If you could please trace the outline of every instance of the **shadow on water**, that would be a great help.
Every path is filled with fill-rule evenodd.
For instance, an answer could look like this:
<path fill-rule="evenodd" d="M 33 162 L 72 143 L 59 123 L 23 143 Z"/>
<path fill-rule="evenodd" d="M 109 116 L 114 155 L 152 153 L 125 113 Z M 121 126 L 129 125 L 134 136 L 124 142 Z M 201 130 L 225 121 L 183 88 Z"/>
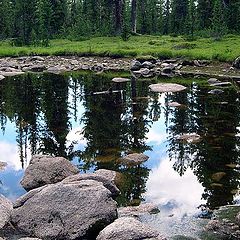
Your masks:
<path fill-rule="evenodd" d="M 1 185 L 0 192 L 6 195 L 9 188 L 4 188 L 4 184 L 9 176 L 8 172 L 15 171 L 16 181 L 19 181 L 20 169 L 25 167 L 32 154 L 50 154 L 56 156 L 63 156 L 73 161 L 84 172 L 92 171 L 103 168 L 115 170 L 123 174 L 121 189 L 122 194 L 118 199 L 119 205 L 135 205 L 144 200 L 147 189 L 146 185 L 149 177 L 161 160 L 155 155 L 150 155 L 150 163 L 133 166 L 123 165 L 118 159 L 131 152 L 150 153 L 156 149 L 161 149 L 169 159 L 175 172 L 178 173 L 179 178 L 183 177 L 188 169 L 192 171 L 203 188 L 202 197 L 206 206 L 212 209 L 222 205 L 231 204 L 238 198 L 239 178 L 240 118 L 239 95 L 233 87 L 226 88 L 223 95 L 208 95 L 209 87 L 190 80 L 185 82 L 189 90 L 173 94 L 160 94 L 150 93 L 148 87 L 149 81 L 132 81 L 128 83 L 115 84 L 111 82 L 111 75 L 95 75 L 91 73 L 75 73 L 66 76 L 45 74 L 41 75 L 26 75 L 6 79 L 0 83 L 0 121 L 2 132 L 0 136 L 1 156 L 8 153 L 8 159 L 0 159 L 7 162 L 9 166 L 6 170 L 0 172 Z M 198 133 L 201 137 L 201 141 L 195 142 L 180 141 L 177 136 L 184 133 Z M 153 128 L 155 135 L 161 130 L 164 136 L 160 144 L 150 140 Z M 172 107 L 164 103 L 175 102 L 181 103 L 184 107 Z M 92 94 L 97 92 L 101 92 L 109 90 L 108 94 Z M 11 145 L 13 153 L 6 150 Z M 159 123 L 159 129 L 154 128 Z"/>

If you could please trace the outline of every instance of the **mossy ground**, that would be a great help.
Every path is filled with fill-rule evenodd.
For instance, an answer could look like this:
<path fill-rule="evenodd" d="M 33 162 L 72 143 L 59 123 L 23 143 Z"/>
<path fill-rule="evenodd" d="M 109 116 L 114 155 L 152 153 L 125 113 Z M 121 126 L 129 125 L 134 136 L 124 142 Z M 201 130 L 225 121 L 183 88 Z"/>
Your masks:
<path fill-rule="evenodd" d="M 236 35 L 228 35 L 220 40 L 216 41 L 211 38 L 198 38 L 194 41 L 190 41 L 181 36 L 177 37 L 165 36 L 143 36 L 132 36 L 129 41 L 124 41 L 119 37 L 97 37 L 82 41 L 72 41 L 64 39 L 60 39 L 50 40 L 50 47 L 36 47 L 32 46 L 26 47 L 20 47 L 12 46 L 9 41 L 0 41 L 0 57 L 9 56 L 40 55 L 68 55 L 91 56 L 129 57 L 140 57 L 143 55 L 149 55 L 160 58 L 182 57 L 192 59 L 206 59 L 222 61 L 233 61 L 236 57 L 240 55 L 240 36 Z"/>

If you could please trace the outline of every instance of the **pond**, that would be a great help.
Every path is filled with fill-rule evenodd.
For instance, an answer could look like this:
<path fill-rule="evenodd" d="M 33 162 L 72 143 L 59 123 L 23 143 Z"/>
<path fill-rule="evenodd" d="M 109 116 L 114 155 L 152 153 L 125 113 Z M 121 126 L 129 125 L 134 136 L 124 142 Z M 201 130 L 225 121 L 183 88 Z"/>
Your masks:
<path fill-rule="evenodd" d="M 161 211 L 161 217 L 164 221 L 151 217 L 148 221 L 159 228 L 160 223 L 165 232 L 169 235 L 179 234 L 178 228 L 170 228 L 169 223 L 186 225 L 185 219 L 189 216 L 201 216 L 206 209 L 214 209 L 220 206 L 237 203 L 240 199 L 239 191 L 240 161 L 240 113 L 239 94 L 234 86 L 224 88 L 224 94 L 214 95 L 208 93 L 212 88 L 207 83 L 206 79 L 165 79 L 137 80 L 136 85 L 130 82 L 118 84 L 111 82 L 112 78 L 126 73 L 95 74 L 86 72 L 63 75 L 43 74 L 30 74 L 9 78 L 0 82 L 0 162 L 6 162 L 7 166 L 2 166 L 0 172 L 0 193 L 14 201 L 18 197 L 25 192 L 19 182 L 33 154 L 47 154 L 66 157 L 74 163 L 83 172 L 91 172 L 102 168 L 115 170 L 123 174 L 121 189 L 121 194 L 117 199 L 119 206 L 137 205 L 141 202 L 151 202 L 157 204 Z M 148 86 L 159 81 L 181 82 L 188 90 L 176 93 L 150 93 Z M 149 156 L 149 160 L 143 164 L 135 166 L 127 166 L 118 161 L 120 157 L 132 152 L 143 153 Z M 197 134 L 201 137 L 199 141 L 184 141 L 178 138 L 183 134 Z M 108 94 L 93 94 L 109 90 L 118 90 Z M 171 106 L 172 102 L 180 103 L 181 107 Z"/>

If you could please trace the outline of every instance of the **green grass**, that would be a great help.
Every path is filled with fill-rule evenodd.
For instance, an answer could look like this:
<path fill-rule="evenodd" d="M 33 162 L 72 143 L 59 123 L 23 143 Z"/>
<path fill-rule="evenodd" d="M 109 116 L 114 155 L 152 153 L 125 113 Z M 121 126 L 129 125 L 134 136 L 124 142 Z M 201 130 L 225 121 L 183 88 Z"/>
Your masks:
<path fill-rule="evenodd" d="M 67 55 L 90 56 L 128 57 L 138 57 L 148 55 L 160 58 L 182 57 L 192 59 L 206 59 L 222 61 L 232 61 L 240 55 L 240 36 L 234 35 L 228 35 L 218 42 L 210 38 L 199 38 L 193 41 L 188 41 L 182 37 L 160 36 L 132 36 L 129 41 L 125 42 L 118 37 L 98 37 L 83 41 L 72 41 L 64 39 L 58 39 L 50 41 L 50 47 L 14 47 L 7 41 L 0 41 L 0 57 L 9 56 L 42 55 Z"/>

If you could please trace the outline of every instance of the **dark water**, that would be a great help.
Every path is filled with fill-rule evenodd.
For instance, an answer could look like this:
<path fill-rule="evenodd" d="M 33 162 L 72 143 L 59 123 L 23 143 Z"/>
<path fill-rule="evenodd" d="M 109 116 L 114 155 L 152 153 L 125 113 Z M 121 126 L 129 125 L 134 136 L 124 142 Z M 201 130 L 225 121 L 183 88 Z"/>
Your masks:
<path fill-rule="evenodd" d="M 111 82 L 113 75 L 94 75 L 90 73 L 83 73 L 65 76 L 51 75 L 30 75 L 14 77 L 0 82 L 0 161 L 8 164 L 5 170 L 0 170 L 0 192 L 13 200 L 25 192 L 18 184 L 32 154 L 48 154 L 67 157 L 84 172 L 92 171 L 102 168 L 113 169 L 124 174 L 123 185 L 121 189 L 122 195 L 117 199 L 120 206 L 138 204 L 142 201 L 157 203 L 166 216 L 175 216 L 181 219 L 188 214 L 194 214 L 200 210 L 196 207 L 202 205 L 214 208 L 223 205 L 236 203 L 240 198 L 239 192 L 240 132 L 240 115 L 239 96 L 235 87 L 224 88 L 224 94 L 218 95 L 207 94 L 210 89 L 203 81 L 191 79 L 187 80 L 181 79 L 189 89 L 183 92 L 171 94 L 157 94 L 149 92 L 148 85 L 162 80 L 142 81 L 137 81 L 136 88 L 130 83 L 115 85 Z M 132 152 L 144 153 L 150 157 L 146 163 L 133 167 L 125 166 L 117 161 L 120 157 Z M 196 143 L 188 143 L 178 140 L 177 136 L 183 133 L 198 133 L 201 137 L 201 141 Z M 110 88 L 124 90 L 120 93 L 93 95 L 91 93 L 104 91 Z M 178 108 L 166 106 L 167 102 L 178 102 L 186 106 Z M 178 78 L 170 81 L 179 81 Z"/>

